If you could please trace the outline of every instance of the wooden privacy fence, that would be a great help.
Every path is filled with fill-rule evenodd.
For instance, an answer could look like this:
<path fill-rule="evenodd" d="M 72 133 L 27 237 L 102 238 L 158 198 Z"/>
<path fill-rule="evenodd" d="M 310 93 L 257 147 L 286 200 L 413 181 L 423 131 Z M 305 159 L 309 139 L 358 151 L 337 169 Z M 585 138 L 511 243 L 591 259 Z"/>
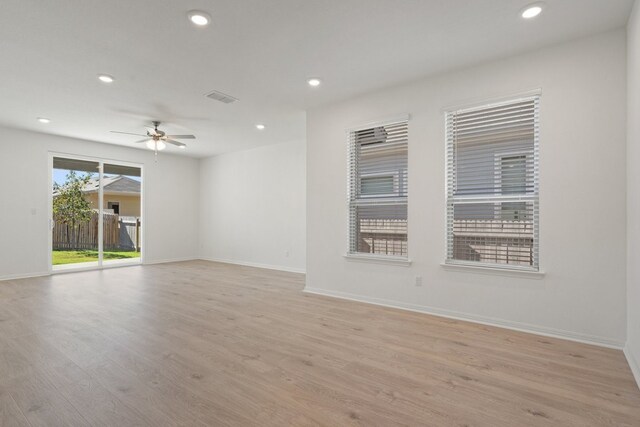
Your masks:
<path fill-rule="evenodd" d="M 140 251 L 140 218 L 135 217 L 119 216 L 119 238 L 118 247 L 121 249 L 136 250 Z"/>
<path fill-rule="evenodd" d="M 532 221 L 490 220 L 453 220 L 453 258 L 459 260 L 486 262 L 490 262 L 502 264 L 533 265 L 533 242 L 534 234 Z"/>
<path fill-rule="evenodd" d="M 388 255 L 401 256 L 407 255 L 407 219 L 382 219 L 362 218 L 359 220 L 358 239 L 358 252 Z"/>
<path fill-rule="evenodd" d="M 54 218 L 55 223 L 52 232 L 53 250 L 75 249 L 86 250 L 98 250 L 98 237 L 99 213 L 94 211 L 89 221 L 76 224 L 74 230 L 70 224 L 66 224 L 60 220 Z M 120 217 L 119 215 L 110 213 L 103 213 L 103 250 L 140 250 L 140 219 L 136 217 Z"/>

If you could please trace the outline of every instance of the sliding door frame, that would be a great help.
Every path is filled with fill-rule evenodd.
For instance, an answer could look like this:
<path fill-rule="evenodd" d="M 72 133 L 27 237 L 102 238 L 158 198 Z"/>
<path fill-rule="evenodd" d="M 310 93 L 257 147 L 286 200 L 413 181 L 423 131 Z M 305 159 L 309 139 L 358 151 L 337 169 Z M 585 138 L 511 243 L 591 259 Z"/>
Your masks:
<path fill-rule="evenodd" d="M 143 164 L 99 157 L 87 156 L 69 153 L 48 151 L 48 204 L 47 208 L 48 228 L 48 252 L 47 256 L 48 262 L 48 270 L 49 274 L 63 273 L 121 267 L 131 266 L 144 264 L 144 256 L 146 249 L 146 225 L 144 187 L 145 187 L 144 168 Z M 52 192 L 53 184 L 53 162 L 54 158 L 64 158 L 94 162 L 98 162 L 98 171 L 100 184 L 98 194 L 98 207 L 100 215 L 98 217 L 98 266 L 83 267 L 79 266 L 77 268 L 58 270 L 53 269 L 52 250 L 53 252 L 53 196 Z M 105 266 L 103 262 L 103 252 L 104 246 L 103 237 L 104 233 L 103 226 L 103 214 L 104 207 L 103 180 L 104 164 L 140 168 L 141 189 L 140 187 L 140 214 L 142 225 L 140 228 L 140 238 L 141 246 L 139 263 L 110 264 Z"/>

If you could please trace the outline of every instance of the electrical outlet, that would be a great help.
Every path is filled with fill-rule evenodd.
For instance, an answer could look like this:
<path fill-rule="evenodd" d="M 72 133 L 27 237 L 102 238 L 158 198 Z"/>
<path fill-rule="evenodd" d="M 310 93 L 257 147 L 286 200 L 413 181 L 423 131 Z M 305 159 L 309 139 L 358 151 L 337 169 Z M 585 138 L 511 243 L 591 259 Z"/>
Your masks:
<path fill-rule="evenodd" d="M 421 276 L 416 276 L 415 279 L 415 286 L 417 287 L 421 287 L 423 284 L 423 277 Z"/>

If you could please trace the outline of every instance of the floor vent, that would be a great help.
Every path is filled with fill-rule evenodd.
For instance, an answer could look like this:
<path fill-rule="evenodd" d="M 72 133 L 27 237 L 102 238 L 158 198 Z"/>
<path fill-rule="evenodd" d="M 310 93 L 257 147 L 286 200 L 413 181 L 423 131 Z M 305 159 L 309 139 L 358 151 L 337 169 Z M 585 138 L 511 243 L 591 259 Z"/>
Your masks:
<path fill-rule="evenodd" d="M 212 92 L 206 94 L 205 96 L 211 99 L 219 101 L 223 103 L 228 104 L 229 104 L 239 100 L 238 99 L 220 92 L 216 91 L 212 91 Z"/>

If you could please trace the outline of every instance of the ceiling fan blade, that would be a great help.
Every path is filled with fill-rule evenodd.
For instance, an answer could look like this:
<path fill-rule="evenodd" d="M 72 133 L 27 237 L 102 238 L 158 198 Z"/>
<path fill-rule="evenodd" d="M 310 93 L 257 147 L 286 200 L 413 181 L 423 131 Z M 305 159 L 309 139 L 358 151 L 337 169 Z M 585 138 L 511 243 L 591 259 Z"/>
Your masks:
<path fill-rule="evenodd" d="M 124 134 L 129 135 L 142 136 L 146 136 L 148 135 L 133 133 L 126 132 L 114 131 L 110 131 L 111 133 Z"/>
<path fill-rule="evenodd" d="M 146 138 L 142 139 L 134 142 L 137 143 L 144 143 L 148 141 L 152 140 L 152 138 Z"/>
<path fill-rule="evenodd" d="M 165 142 L 172 144 L 179 147 L 186 147 L 186 144 L 183 143 L 178 141 L 167 138 L 168 139 L 164 139 Z"/>
<path fill-rule="evenodd" d="M 194 139 L 197 138 L 193 135 L 166 135 L 167 137 L 177 139 Z"/>
<path fill-rule="evenodd" d="M 155 130 L 155 129 L 149 127 L 145 127 L 145 128 L 147 131 L 148 136 L 156 136 L 157 134 Z"/>

